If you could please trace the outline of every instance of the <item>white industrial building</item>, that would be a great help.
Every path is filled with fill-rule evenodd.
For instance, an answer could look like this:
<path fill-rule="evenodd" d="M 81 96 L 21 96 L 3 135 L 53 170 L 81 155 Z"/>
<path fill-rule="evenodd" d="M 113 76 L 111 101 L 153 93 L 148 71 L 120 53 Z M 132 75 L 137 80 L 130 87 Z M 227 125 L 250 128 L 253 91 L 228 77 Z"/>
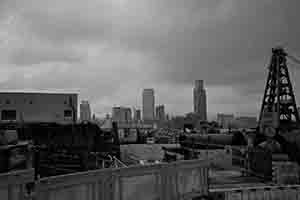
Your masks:
<path fill-rule="evenodd" d="M 68 123 L 77 121 L 77 113 L 78 95 L 74 93 L 55 93 L 33 92 L 0 92 L 0 104 L 1 122 L 14 122 L 35 123 L 39 122 L 44 123 Z"/>

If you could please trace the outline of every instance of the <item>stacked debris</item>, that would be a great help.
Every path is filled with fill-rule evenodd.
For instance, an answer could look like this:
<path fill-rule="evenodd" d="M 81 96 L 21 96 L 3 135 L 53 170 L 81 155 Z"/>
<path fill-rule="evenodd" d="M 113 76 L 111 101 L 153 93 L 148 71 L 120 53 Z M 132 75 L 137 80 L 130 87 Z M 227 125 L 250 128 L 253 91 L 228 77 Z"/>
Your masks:
<path fill-rule="evenodd" d="M 299 176 L 300 168 L 298 164 L 294 162 L 272 162 L 272 181 L 277 184 L 299 184 L 300 178 Z"/>
<path fill-rule="evenodd" d="M 29 141 L 20 141 L 16 130 L 0 130 L 0 173 L 4 173 L 9 171 L 20 170 L 28 168 L 31 168 L 32 164 L 32 158 L 31 145 Z"/>
<path fill-rule="evenodd" d="M 156 143 L 163 144 L 171 144 L 176 143 L 177 140 L 178 142 L 178 138 L 180 134 L 180 132 L 179 130 L 165 129 L 160 129 L 156 131 L 155 134 Z"/>
<path fill-rule="evenodd" d="M 30 133 L 38 148 L 38 161 L 36 166 L 36 173 L 43 177 L 47 176 L 51 176 L 71 173 L 102 168 L 102 161 L 108 159 L 108 155 L 118 157 L 120 152 L 118 139 L 112 131 L 102 131 L 97 125 L 90 123 L 83 124 L 74 124 L 60 125 L 56 124 L 40 125 L 38 124 L 29 126 L 24 132 L 26 137 L 28 137 Z"/>

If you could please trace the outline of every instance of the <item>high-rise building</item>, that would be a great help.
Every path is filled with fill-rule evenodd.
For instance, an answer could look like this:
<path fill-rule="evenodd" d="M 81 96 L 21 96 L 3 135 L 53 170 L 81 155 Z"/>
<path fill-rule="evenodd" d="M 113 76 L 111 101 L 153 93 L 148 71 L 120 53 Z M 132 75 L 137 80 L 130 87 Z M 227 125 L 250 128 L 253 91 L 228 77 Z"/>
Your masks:
<path fill-rule="evenodd" d="M 83 121 L 90 121 L 91 119 L 91 112 L 90 105 L 88 101 L 81 101 L 80 108 L 80 120 Z"/>
<path fill-rule="evenodd" d="M 234 115 L 232 114 L 224 114 L 218 113 L 217 116 L 217 121 L 219 125 L 223 128 L 229 128 L 233 125 L 234 119 Z"/>
<path fill-rule="evenodd" d="M 116 122 L 128 122 L 132 121 L 132 116 L 131 109 L 126 107 L 113 107 L 112 110 L 112 120 Z"/>
<path fill-rule="evenodd" d="M 140 121 L 141 119 L 141 110 L 140 109 L 136 109 L 134 112 L 134 121 Z"/>
<path fill-rule="evenodd" d="M 128 122 L 132 121 L 132 113 L 131 108 L 125 108 L 125 121 Z"/>
<path fill-rule="evenodd" d="M 165 112 L 164 105 L 160 105 L 156 107 L 156 120 L 160 121 L 164 121 L 165 119 Z"/>
<path fill-rule="evenodd" d="M 143 107 L 142 105 L 143 119 L 145 121 L 153 121 L 154 119 L 154 110 L 155 100 L 154 93 L 154 89 L 144 89 L 143 92 Z"/>
<path fill-rule="evenodd" d="M 204 85 L 203 80 L 196 80 L 195 82 L 195 86 L 193 91 L 194 101 L 194 113 L 198 114 L 199 115 L 201 120 L 206 121 L 207 119 L 207 107 L 206 96 L 206 92 L 204 88 Z"/>

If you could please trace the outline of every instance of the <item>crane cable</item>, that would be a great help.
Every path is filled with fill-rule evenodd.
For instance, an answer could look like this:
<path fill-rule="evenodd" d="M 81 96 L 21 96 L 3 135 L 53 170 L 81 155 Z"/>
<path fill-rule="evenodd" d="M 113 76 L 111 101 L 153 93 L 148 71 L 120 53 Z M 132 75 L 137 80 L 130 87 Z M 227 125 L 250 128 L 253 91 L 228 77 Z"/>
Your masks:
<path fill-rule="evenodd" d="M 293 76 L 290 78 L 293 78 L 291 79 L 295 81 L 293 83 L 291 80 L 294 90 L 296 89 L 295 86 L 296 86 L 296 82 L 295 82 L 296 80 L 294 75 L 295 75 L 297 70 L 299 66 L 297 65 L 300 65 L 300 59 L 299 59 L 296 57 L 289 54 L 287 54 L 287 57 L 295 63 L 291 64 L 293 67 L 289 70 L 292 70 L 290 74 L 290 76 Z M 297 102 L 296 105 L 298 105 Z M 296 69 L 295 71 L 293 70 Z"/>
<path fill-rule="evenodd" d="M 299 69 L 297 65 L 297 64 L 300 65 L 300 59 L 292 55 L 288 54 L 286 56 L 295 63 L 291 64 L 293 63 L 290 63 L 293 67 L 289 69 L 292 70 L 292 73 L 289 75 L 292 76 L 293 80 L 297 80 L 293 78 L 296 78 L 293 76 L 296 72 L 293 70 L 294 68 Z"/>
<path fill-rule="evenodd" d="M 300 59 L 299 59 L 294 56 L 288 54 L 287 57 L 294 61 L 296 63 L 300 65 Z"/>
<path fill-rule="evenodd" d="M 298 55 L 297 57 L 290 54 L 291 53 L 286 53 L 286 56 L 295 63 L 300 65 L 300 58 L 299 60 Z M 289 48 L 288 52 L 291 52 Z"/>

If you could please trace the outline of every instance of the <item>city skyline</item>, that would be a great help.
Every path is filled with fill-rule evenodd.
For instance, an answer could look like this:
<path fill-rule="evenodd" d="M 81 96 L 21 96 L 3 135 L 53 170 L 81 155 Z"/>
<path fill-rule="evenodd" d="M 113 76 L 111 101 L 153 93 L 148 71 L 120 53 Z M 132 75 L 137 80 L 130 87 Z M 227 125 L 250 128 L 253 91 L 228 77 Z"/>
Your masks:
<path fill-rule="evenodd" d="M 295 26 L 300 15 L 298 11 L 300 4 L 299 0 L 290 0 L 288 4 L 281 1 L 267 1 L 249 0 L 245 1 L 227 0 L 218 1 L 212 0 L 196 1 L 192 0 L 187 2 L 176 0 L 153 1 L 143 0 L 136 1 L 102 0 L 89 4 L 67 0 L 58 1 L 60 6 L 45 0 L 30 0 L 25 2 L 12 0 L 5 0 L 0 2 L 0 47 L 3 52 L 0 56 L 1 71 L 0 76 L 0 89 L 7 90 L 22 89 L 47 90 L 75 90 L 79 92 L 79 100 L 88 99 L 93 108 L 93 112 L 98 116 L 103 116 L 111 111 L 112 105 L 137 106 L 142 104 L 139 96 L 143 88 L 155 88 L 158 104 L 166 104 L 166 113 L 181 115 L 193 111 L 193 99 L 191 93 L 194 79 L 204 79 L 206 83 L 208 117 L 220 112 L 255 116 L 259 114 L 264 89 L 271 50 L 274 46 L 281 45 L 287 47 L 287 52 L 299 58 L 300 56 L 299 26 Z M 297 79 L 299 65 L 289 62 L 289 68 L 298 106 L 300 97 L 300 79 Z"/>

